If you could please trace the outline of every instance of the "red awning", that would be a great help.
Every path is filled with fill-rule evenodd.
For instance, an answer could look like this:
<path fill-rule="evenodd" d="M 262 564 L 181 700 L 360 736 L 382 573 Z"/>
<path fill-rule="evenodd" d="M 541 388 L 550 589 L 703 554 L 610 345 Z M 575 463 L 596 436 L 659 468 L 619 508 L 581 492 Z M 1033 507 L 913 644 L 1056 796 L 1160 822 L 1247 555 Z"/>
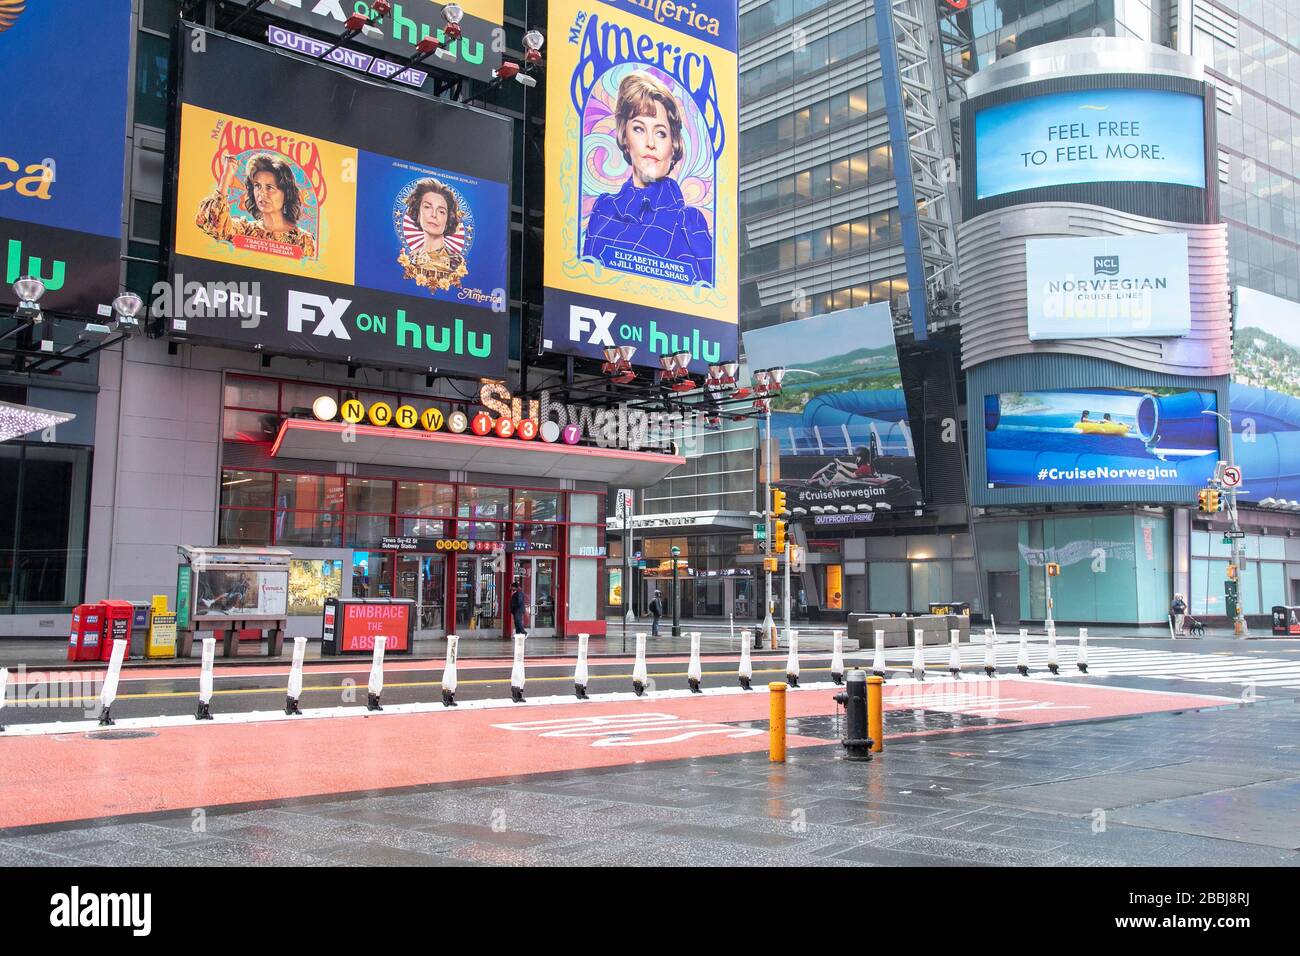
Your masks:
<path fill-rule="evenodd" d="M 270 453 L 274 457 L 347 462 L 408 468 L 432 468 L 536 478 L 563 478 L 606 483 L 615 487 L 642 488 L 656 483 L 685 461 L 683 457 L 659 453 L 531 441 L 388 427 L 322 422 L 310 419 L 285 419 Z M 343 432 L 351 426 L 353 440 L 344 441 Z"/>

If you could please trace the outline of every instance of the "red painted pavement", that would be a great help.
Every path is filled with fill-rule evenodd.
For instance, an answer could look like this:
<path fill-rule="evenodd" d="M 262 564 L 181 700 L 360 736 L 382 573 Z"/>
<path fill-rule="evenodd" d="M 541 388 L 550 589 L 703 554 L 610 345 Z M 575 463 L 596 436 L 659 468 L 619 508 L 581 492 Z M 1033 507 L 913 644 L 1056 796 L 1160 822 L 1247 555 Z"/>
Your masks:
<path fill-rule="evenodd" d="M 725 724 L 767 718 L 769 694 L 756 694 L 588 703 L 268 723 L 203 725 L 159 729 L 153 737 L 121 740 L 96 739 L 86 734 L 0 738 L 0 828 L 365 790 L 432 784 L 766 750 L 767 735 Z M 1217 699 L 1045 681 L 970 680 L 958 684 L 886 685 L 886 709 L 952 710 L 1037 724 L 1203 707 Z M 827 715 L 836 711 L 829 690 L 791 691 L 788 717 Z M 793 735 L 787 739 L 791 748 L 825 744 L 825 740 Z"/>

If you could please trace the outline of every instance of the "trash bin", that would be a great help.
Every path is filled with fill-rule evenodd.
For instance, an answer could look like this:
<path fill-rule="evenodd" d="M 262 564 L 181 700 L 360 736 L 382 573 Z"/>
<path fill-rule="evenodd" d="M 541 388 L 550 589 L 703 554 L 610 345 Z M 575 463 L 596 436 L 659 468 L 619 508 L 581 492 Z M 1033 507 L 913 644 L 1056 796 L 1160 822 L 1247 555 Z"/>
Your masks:
<path fill-rule="evenodd" d="M 101 603 L 104 619 L 103 638 L 100 642 L 99 660 L 106 661 L 111 659 L 114 640 L 126 640 L 129 652 L 133 620 L 135 609 L 130 601 L 109 599 Z"/>
<path fill-rule="evenodd" d="M 932 601 L 929 605 L 929 613 L 932 615 L 958 615 L 970 617 L 970 606 L 969 602 L 954 602 L 953 601 L 940 603 Z"/>
<path fill-rule="evenodd" d="M 104 615 L 102 606 L 98 603 L 80 605 L 73 609 L 70 638 L 67 654 L 67 661 L 91 661 L 99 659 L 102 636 L 104 632 Z"/>

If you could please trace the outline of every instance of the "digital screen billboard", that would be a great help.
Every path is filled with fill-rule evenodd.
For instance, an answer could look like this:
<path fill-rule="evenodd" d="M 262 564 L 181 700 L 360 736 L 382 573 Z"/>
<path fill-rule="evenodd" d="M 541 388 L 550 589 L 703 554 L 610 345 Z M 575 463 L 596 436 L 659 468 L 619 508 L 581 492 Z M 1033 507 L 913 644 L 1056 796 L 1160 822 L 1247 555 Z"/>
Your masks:
<path fill-rule="evenodd" d="M 689 5 L 591 0 L 551 0 L 549 5 L 546 164 L 550 181 L 546 199 L 544 347 L 559 352 L 596 358 L 610 345 L 634 345 L 633 364 L 659 367 L 659 356 L 689 350 L 694 370 L 736 358 L 738 301 L 737 6 L 724 0 L 700 0 Z"/>
<path fill-rule="evenodd" d="M 878 509 L 913 508 L 920 500 L 919 482 L 889 303 L 879 303 L 746 332 L 743 339 L 749 368 L 786 367 L 781 393 L 771 399 L 771 428 L 780 450 L 780 487 L 787 492 L 789 507 L 829 507 L 857 509 L 858 504 Z"/>
<path fill-rule="evenodd" d="M 507 310 L 510 128 L 508 120 L 411 93 L 209 33 L 201 45 L 182 43 L 174 186 L 173 285 L 176 290 L 167 313 L 172 334 L 322 359 L 476 375 L 501 375 L 509 358 Z"/>
<path fill-rule="evenodd" d="M 1202 188 L 1206 187 L 1205 122 L 1203 98 L 1189 93 L 1159 90 L 1103 89 L 1049 93 L 977 109 L 974 116 L 976 198 L 980 200 L 1024 190 L 1073 184 L 1134 182 L 1171 184 Z"/>
<path fill-rule="evenodd" d="M 10 287 L 19 277 L 31 274 L 45 281 L 44 309 L 93 317 L 120 292 L 122 206 L 130 72 L 131 0 L 61 0 L 57 3 L 0 4 L 0 60 L 5 67 L 4 95 L 0 107 L 0 260 L 5 267 L 0 302 L 17 304 Z M 73 42 L 72 32 L 93 27 L 93 42 Z"/>
<path fill-rule="evenodd" d="M 1191 314 L 1187 237 L 1183 233 L 1143 236 L 1028 239 L 1026 245 L 1028 328 L 1031 341 L 1078 338 L 1183 336 L 1190 332 Z"/>
<path fill-rule="evenodd" d="M 1236 290 L 1234 322 L 1234 340 L 1235 380 L 1241 383 L 1300 398 L 1300 304 L 1239 285 Z"/>
<path fill-rule="evenodd" d="M 414 54 L 416 45 L 425 37 L 434 36 L 443 44 L 442 49 L 449 55 L 431 61 L 436 67 L 484 81 L 492 81 L 492 72 L 500 63 L 505 40 L 502 32 L 504 0 L 456 0 L 463 11 L 460 39 L 446 43 L 442 11 L 445 5 L 428 0 L 395 0 L 390 13 L 374 26 L 378 34 L 360 34 L 348 42 L 384 54 L 394 61 L 402 62 Z M 281 0 L 275 6 L 267 5 L 260 9 L 266 15 L 313 29 L 321 34 L 336 37 L 344 31 L 345 20 L 355 12 L 370 14 L 369 4 L 352 0 Z"/>
<path fill-rule="evenodd" d="M 1203 485 L 1212 477 L 1219 453 L 1217 416 L 1203 413 L 1218 411 L 1215 392 L 1164 387 L 1160 388 L 1096 388 L 1003 393 L 984 396 L 987 488 L 1091 488 L 1108 486 Z"/>

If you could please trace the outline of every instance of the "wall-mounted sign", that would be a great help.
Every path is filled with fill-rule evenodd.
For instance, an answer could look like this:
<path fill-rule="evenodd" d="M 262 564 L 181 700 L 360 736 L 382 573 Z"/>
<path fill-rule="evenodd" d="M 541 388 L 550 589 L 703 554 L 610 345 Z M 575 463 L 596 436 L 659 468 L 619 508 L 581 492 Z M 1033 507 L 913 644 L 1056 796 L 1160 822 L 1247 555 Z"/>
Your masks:
<path fill-rule="evenodd" d="M 490 553 L 515 550 L 512 542 L 493 540 L 476 541 L 464 539 L 430 538 L 403 536 L 383 536 L 380 540 L 380 550 L 427 553 L 445 552 Z"/>
<path fill-rule="evenodd" d="M 1187 236 L 1181 233 L 1141 236 L 1029 239 L 1026 246 L 1029 339 L 1034 340 L 1139 336 L 1150 337 L 1186 335 L 1190 331 L 1191 315 Z"/>

